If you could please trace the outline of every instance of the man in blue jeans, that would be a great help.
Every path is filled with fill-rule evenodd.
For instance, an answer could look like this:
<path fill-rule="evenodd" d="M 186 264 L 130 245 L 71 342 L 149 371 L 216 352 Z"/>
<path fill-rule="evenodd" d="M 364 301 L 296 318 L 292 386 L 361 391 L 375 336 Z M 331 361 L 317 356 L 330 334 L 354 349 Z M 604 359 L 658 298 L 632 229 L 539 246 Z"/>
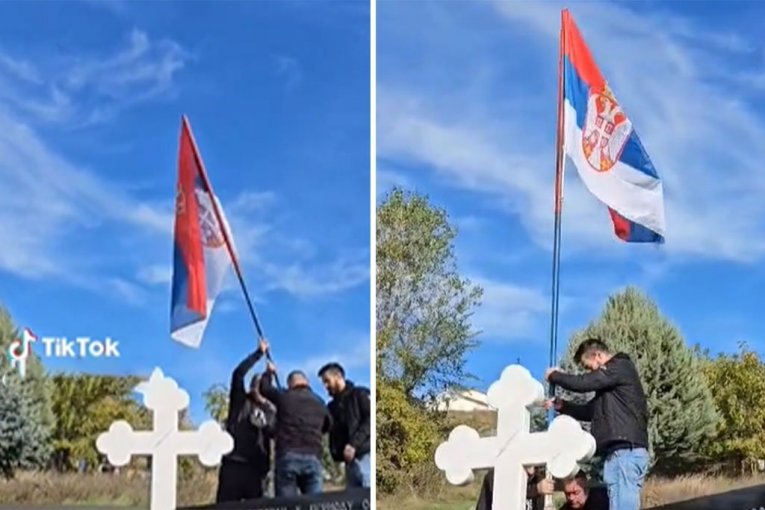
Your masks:
<path fill-rule="evenodd" d="M 346 462 L 346 487 L 370 487 L 371 464 L 370 459 L 370 402 L 369 389 L 354 385 L 352 381 L 346 380 L 344 368 L 339 363 L 329 363 L 320 369 L 318 374 L 332 399 L 328 405 L 332 418 L 332 428 L 330 432 L 330 452 L 335 462 Z"/>
<path fill-rule="evenodd" d="M 631 359 L 625 353 L 613 353 L 601 339 L 591 338 L 582 342 L 574 355 L 574 361 L 588 371 L 581 375 L 565 374 L 557 368 L 549 368 L 544 376 L 550 383 L 576 393 L 596 392 L 594 398 L 584 404 L 576 404 L 558 399 L 547 401 L 546 406 L 581 421 L 591 422 L 591 432 L 597 443 L 597 454 L 605 459 L 603 477 L 607 486 L 610 510 L 640 510 L 640 493 L 649 465 L 647 424 L 648 420 L 647 402 L 637 369 Z"/>
<path fill-rule="evenodd" d="M 331 420 L 328 410 L 321 400 L 311 389 L 306 375 L 299 371 L 294 371 L 289 374 L 287 380 L 288 389 L 284 391 L 275 388 L 272 382 L 276 369 L 273 363 L 268 363 L 266 373 L 261 379 L 261 394 L 275 405 L 277 412 L 276 436 L 275 485 L 277 497 L 289 497 L 298 495 L 298 491 L 304 495 L 319 494 L 323 489 L 323 466 L 321 461 L 323 449 L 322 436 L 330 430 Z"/>

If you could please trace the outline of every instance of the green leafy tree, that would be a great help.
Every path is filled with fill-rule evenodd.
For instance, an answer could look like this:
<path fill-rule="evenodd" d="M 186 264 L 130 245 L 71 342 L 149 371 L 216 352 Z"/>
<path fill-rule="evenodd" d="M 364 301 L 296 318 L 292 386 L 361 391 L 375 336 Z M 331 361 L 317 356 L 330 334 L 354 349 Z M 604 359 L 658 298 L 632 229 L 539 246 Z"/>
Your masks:
<path fill-rule="evenodd" d="M 710 445 L 710 454 L 714 459 L 734 465 L 740 473 L 748 472 L 753 473 L 757 466 L 757 460 L 765 458 L 765 390 L 765 364 L 754 351 L 750 350 L 745 344 L 740 344 L 737 354 L 721 354 L 705 363 L 704 372 L 713 396 L 716 407 L 721 417 L 718 426 L 717 440 Z"/>
<path fill-rule="evenodd" d="M 133 398 L 133 391 L 142 378 L 130 376 L 114 376 L 79 374 L 55 374 L 52 379 L 56 389 L 53 401 L 53 409 L 57 419 L 53 437 L 56 463 L 61 470 L 75 467 L 80 459 L 85 460 L 89 466 L 97 466 L 100 455 L 94 446 L 99 434 L 108 430 L 114 420 L 127 420 L 135 429 L 147 429 L 151 427 L 151 416 L 148 410 Z"/>
<path fill-rule="evenodd" d="M 378 374 L 390 380 L 397 380 L 406 394 L 433 397 L 445 390 L 463 384 L 467 374 L 464 369 L 466 353 L 477 345 L 470 321 L 473 311 L 480 303 L 482 290 L 457 273 L 453 243 L 457 230 L 450 225 L 446 212 L 430 204 L 426 197 L 394 189 L 377 211 L 377 269 L 376 292 L 377 296 Z"/>
<path fill-rule="evenodd" d="M 655 472 L 664 473 L 682 472 L 702 461 L 708 444 L 715 436 L 718 417 L 712 396 L 703 373 L 701 361 L 694 351 L 687 346 L 679 330 L 662 315 L 657 305 L 636 288 L 629 288 L 609 298 L 601 317 L 573 336 L 569 344 L 562 367 L 574 371 L 573 355 L 580 342 L 589 337 L 602 338 L 613 351 L 627 353 L 635 363 L 648 399 L 649 419 L 649 438 Z"/>
<path fill-rule="evenodd" d="M 228 404 L 229 390 L 227 386 L 219 383 L 212 386 L 202 394 L 205 402 L 205 409 L 211 417 L 219 423 L 223 423 L 226 419 L 228 411 Z"/>
<path fill-rule="evenodd" d="M 415 484 L 413 467 L 432 464 L 433 452 L 444 431 L 445 415 L 431 411 L 427 403 L 445 390 L 461 387 L 468 376 L 465 370 L 465 355 L 476 346 L 475 334 L 470 325 L 470 318 L 481 297 L 482 290 L 460 275 L 457 270 L 453 244 L 456 232 L 444 210 L 433 206 L 425 196 L 394 189 L 379 207 L 377 213 L 376 249 L 377 273 L 376 287 L 377 303 L 376 315 L 377 345 L 377 482 L 381 491 L 390 492 L 407 482 Z"/>
<path fill-rule="evenodd" d="M 428 412 L 426 408 L 406 394 L 400 385 L 393 380 L 377 386 L 376 422 L 377 439 L 376 443 L 377 453 L 376 459 L 377 489 L 384 493 L 392 493 L 407 485 L 414 487 L 419 485 L 417 475 L 421 474 L 423 465 L 432 465 L 435 449 L 444 436 L 445 428 L 440 421 L 444 418 Z"/>

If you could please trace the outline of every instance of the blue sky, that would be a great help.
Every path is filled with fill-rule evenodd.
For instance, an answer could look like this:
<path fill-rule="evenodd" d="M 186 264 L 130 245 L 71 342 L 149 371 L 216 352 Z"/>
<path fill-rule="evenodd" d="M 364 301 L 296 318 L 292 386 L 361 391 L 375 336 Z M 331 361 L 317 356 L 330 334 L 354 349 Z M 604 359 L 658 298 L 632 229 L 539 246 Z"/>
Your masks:
<path fill-rule="evenodd" d="M 369 385 L 369 7 L 365 1 L 289 2 L 200 3 L 56 2 L 0 5 L 0 187 L 6 194 L 0 205 L 0 232 L 6 241 L 0 255 L 1 299 L 19 326 L 29 326 L 38 336 L 113 338 L 120 343 L 121 359 L 45 359 L 50 369 L 119 374 L 148 374 L 158 365 L 191 393 L 193 419 L 204 418 L 201 393 L 214 382 L 228 382 L 232 368 L 256 345 L 255 333 L 233 272 L 216 307 L 200 350 L 192 350 L 169 339 L 169 284 L 171 275 L 173 211 L 180 117 L 187 113 L 213 185 L 230 222 L 250 292 L 281 371 L 302 367 L 313 375 L 324 361 L 339 360 L 357 382 Z M 325 394 L 314 378 L 316 392 Z"/>
<path fill-rule="evenodd" d="M 597 316 L 609 295 L 629 284 L 646 290 L 691 343 L 699 343 L 715 352 L 731 352 L 742 339 L 762 353 L 765 328 L 757 318 L 761 311 L 761 290 L 765 282 L 765 173 L 762 169 L 765 133 L 765 52 L 758 23 L 765 9 L 755 3 L 623 2 L 570 2 L 570 9 L 598 64 L 635 127 L 665 184 L 667 243 L 661 247 L 623 244 L 614 237 L 606 209 L 585 190 L 572 166 L 568 168 L 563 221 L 560 342 L 562 350 L 571 334 Z M 485 390 L 506 365 L 520 359 L 539 378 L 548 364 L 558 42 L 561 2 L 404 2 L 380 1 L 377 8 L 378 200 L 395 184 L 428 194 L 435 204 L 445 207 L 458 228 L 457 253 L 460 271 L 484 287 L 484 302 L 474 318 L 483 344 L 469 356 L 468 369 L 482 380 L 476 385 Z"/>

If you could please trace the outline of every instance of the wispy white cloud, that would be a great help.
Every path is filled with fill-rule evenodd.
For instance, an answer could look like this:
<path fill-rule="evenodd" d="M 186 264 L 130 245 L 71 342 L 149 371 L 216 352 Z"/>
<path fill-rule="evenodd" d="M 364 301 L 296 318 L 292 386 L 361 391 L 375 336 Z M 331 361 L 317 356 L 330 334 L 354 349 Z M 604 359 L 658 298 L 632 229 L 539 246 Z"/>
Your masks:
<path fill-rule="evenodd" d="M 336 346 L 335 350 L 331 350 L 303 359 L 289 359 L 279 363 L 283 370 L 301 369 L 311 377 L 315 377 L 319 369 L 328 362 L 336 362 L 342 365 L 347 372 L 359 369 L 366 369 L 370 363 L 370 351 L 371 339 L 369 334 L 344 334 L 332 339 L 332 344 Z"/>
<path fill-rule="evenodd" d="M 472 321 L 473 327 L 480 331 L 480 337 L 496 341 L 509 341 L 527 339 L 535 334 L 537 325 L 542 317 L 549 316 L 550 310 L 549 297 L 538 289 L 516 285 L 512 283 L 495 280 L 482 277 L 472 277 L 472 281 L 483 288 L 482 304 L 477 310 Z"/>
<path fill-rule="evenodd" d="M 0 233 L 10 241 L 0 254 L 0 268 L 29 277 L 43 278 L 53 275 L 64 276 L 71 260 L 67 259 L 66 250 L 61 250 L 64 240 L 75 230 L 97 228 L 101 223 L 112 221 L 143 230 L 158 232 L 167 231 L 167 213 L 126 195 L 117 187 L 63 157 L 45 142 L 33 128 L 17 117 L 8 113 L 0 103 L 0 155 L 0 187 L 9 191 L 5 199 L 0 202 Z"/>
<path fill-rule="evenodd" d="M 111 53 L 50 55 L 35 60 L 35 64 L 7 53 L 0 53 L 0 97 L 6 101 L 9 111 L 30 115 L 34 120 L 64 124 L 68 127 L 84 126 L 109 120 L 118 112 L 137 104 L 171 95 L 175 90 L 175 81 L 178 74 L 194 56 L 174 41 L 165 39 L 153 40 L 143 31 L 134 28 L 121 48 Z"/>
<path fill-rule="evenodd" d="M 0 54 L 0 68 L 3 68 L 4 73 L 8 73 L 11 77 L 24 82 L 35 84 L 41 84 L 43 81 L 34 66 L 28 60 L 19 60 L 7 54 Z"/>
<path fill-rule="evenodd" d="M 140 269 L 136 276 L 137 280 L 149 285 L 166 285 L 171 282 L 172 274 L 172 267 L 169 265 L 151 265 Z"/>
<path fill-rule="evenodd" d="M 480 24 L 455 23 L 462 17 L 458 9 L 427 2 L 427 10 L 438 21 L 428 33 L 409 34 L 411 51 L 422 51 L 423 68 L 378 75 L 378 149 L 384 159 L 423 165 L 449 185 L 484 195 L 500 209 L 515 215 L 536 244 L 549 250 L 552 226 L 551 204 L 554 104 L 560 4 L 547 2 L 502 2 L 472 5 L 473 12 L 484 8 L 483 21 L 491 19 L 491 30 Z M 751 53 L 750 45 L 740 36 L 702 29 L 696 21 L 665 12 L 652 14 L 638 13 L 628 4 L 584 2 L 572 9 L 595 57 L 640 134 L 666 186 L 668 241 L 664 250 L 678 256 L 747 262 L 758 260 L 765 255 L 765 201 L 765 177 L 758 165 L 765 155 L 765 125 L 743 93 L 752 91 L 731 73 L 723 75 L 729 53 Z M 567 179 L 564 218 L 567 251 L 608 256 L 625 250 L 613 237 L 605 209 L 585 191 L 572 168 Z M 513 91 L 506 78 L 520 71 L 538 88 Z M 470 47 L 481 49 L 468 58 L 451 42 L 456 39 L 450 31 L 457 24 L 461 41 L 470 39 Z M 451 69 L 460 90 L 443 90 L 444 69 Z M 407 6 L 389 6 L 405 13 Z M 525 58 L 507 58 L 510 52 Z M 498 24 L 492 10 L 504 21 Z"/>
<path fill-rule="evenodd" d="M 308 298 L 345 291 L 369 280 L 369 257 L 366 249 L 347 255 L 341 255 L 332 250 L 328 255 L 315 244 L 288 230 L 282 229 L 276 220 L 283 205 L 279 197 L 270 192 L 260 193 L 247 192 L 240 195 L 225 207 L 226 216 L 230 223 L 239 259 L 248 269 L 248 275 L 264 283 L 259 292 L 282 291 L 301 298 Z"/>
<path fill-rule="evenodd" d="M 94 229 L 106 223 L 113 223 L 144 232 L 166 234 L 171 231 L 172 208 L 138 200 L 82 165 L 65 157 L 41 135 L 41 127 L 49 121 L 66 122 L 67 126 L 86 123 L 107 111 L 114 112 L 137 102 L 151 99 L 171 89 L 173 77 L 186 57 L 184 51 L 175 43 L 168 41 L 153 42 L 141 31 L 133 30 L 126 48 L 109 55 L 71 55 L 64 57 L 48 54 L 34 61 L 0 51 L 0 188 L 6 190 L 6 197 L 0 204 L 0 233 L 9 241 L 0 254 L 0 269 L 31 278 L 46 278 L 53 275 L 71 280 L 79 280 L 73 269 L 76 261 L 65 245 L 75 233 Z M 117 289 L 126 289 L 118 283 Z"/>
<path fill-rule="evenodd" d="M 146 297 L 146 293 L 143 288 L 128 280 L 121 278 L 109 278 L 104 284 L 103 291 L 109 291 L 117 293 L 124 302 L 133 305 L 141 305 L 145 303 Z"/>
<path fill-rule="evenodd" d="M 320 263 L 312 262 L 306 263 L 298 262 L 286 265 L 282 264 L 274 264 L 263 262 L 260 266 L 271 281 L 269 286 L 273 290 L 282 290 L 302 298 L 308 298 L 321 295 L 338 293 L 355 287 L 368 281 L 369 277 L 369 258 L 365 251 L 354 258 L 340 258 L 328 263 Z"/>
<path fill-rule="evenodd" d="M 92 289 L 115 294 L 132 303 L 143 302 L 142 289 L 170 283 L 171 265 L 147 256 L 144 267 L 135 270 L 133 280 L 122 277 L 109 280 L 108 285 L 95 285 L 97 267 L 84 268 L 77 260 L 81 254 L 71 249 L 72 239 L 104 226 L 123 235 L 140 236 L 154 245 L 165 243 L 171 248 L 174 210 L 171 196 L 163 202 L 149 202 L 102 177 L 95 171 L 65 156 L 41 134 L 43 126 L 52 121 L 73 125 L 103 120 L 141 102 L 155 100 L 172 91 L 176 75 L 190 57 L 178 44 L 168 40 L 153 41 L 141 30 L 133 30 L 126 46 L 114 53 L 99 57 L 92 55 L 51 56 L 34 65 L 22 58 L 0 53 L 0 189 L 12 190 L 0 204 L 0 234 L 10 241 L 0 253 L 0 269 L 30 279 L 60 278 Z M 276 193 L 243 191 L 224 204 L 242 263 L 267 282 L 257 287 L 269 290 L 282 290 L 302 298 L 343 291 L 368 280 L 368 259 L 363 256 L 334 259 L 311 243 L 274 229 L 273 211 L 281 205 Z M 48 96 L 40 95 L 40 90 L 50 92 Z M 112 243 L 105 243 L 104 248 L 113 248 Z"/>
<path fill-rule="evenodd" d="M 222 204 L 231 228 L 232 236 L 238 258 L 244 269 L 246 279 L 255 300 L 262 302 L 268 292 L 281 291 L 299 298 L 312 298 L 323 295 L 339 293 L 365 283 L 369 277 L 369 258 L 366 249 L 346 256 L 325 253 L 312 242 L 293 235 L 290 231 L 281 229 L 274 218 L 278 217 L 281 202 L 278 196 L 270 192 L 243 192 L 228 203 Z M 136 276 L 137 280 L 147 285 L 167 285 L 171 280 L 173 267 L 169 264 L 150 264 L 140 269 Z M 239 283 L 233 276 L 225 280 L 222 292 L 238 292 Z M 168 242 L 172 239 L 168 230 Z"/>

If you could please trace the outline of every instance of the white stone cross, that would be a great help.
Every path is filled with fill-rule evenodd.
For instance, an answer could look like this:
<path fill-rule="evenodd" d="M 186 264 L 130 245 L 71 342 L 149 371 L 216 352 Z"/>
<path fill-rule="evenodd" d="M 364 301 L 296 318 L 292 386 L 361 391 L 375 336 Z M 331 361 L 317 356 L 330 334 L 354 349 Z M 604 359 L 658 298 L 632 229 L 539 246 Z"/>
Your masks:
<path fill-rule="evenodd" d="M 543 386 L 531 376 L 528 370 L 519 365 L 510 365 L 504 369 L 499 381 L 492 384 L 487 395 L 489 405 L 497 410 L 497 436 L 481 438 L 475 430 L 463 425 L 457 426 L 450 434 L 448 441 L 441 444 L 435 452 L 435 464 L 445 472 L 448 481 L 456 486 L 472 481 L 474 469 L 494 468 L 493 501 L 491 510 L 521 510 L 525 508 L 526 490 L 528 477 L 524 467 L 545 465 L 554 478 L 563 478 L 574 475 L 579 469 L 578 462 L 589 458 L 595 453 L 595 440 L 573 418 L 566 416 L 556 416 L 546 432 L 530 433 L 530 406 L 542 404 L 545 396 Z"/>
<path fill-rule="evenodd" d="M 115 466 L 127 465 L 132 455 L 152 456 L 150 510 L 176 510 L 177 457 L 181 455 L 197 455 L 203 465 L 211 467 L 220 463 L 222 456 L 233 449 L 233 438 L 213 420 L 205 421 L 197 431 L 178 431 L 178 412 L 188 407 L 190 398 L 187 392 L 179 388 L 175 380 L 164 376 L 160 368 L 155 368 L 149 380 L 138 385 L 135 390 L 144 395 L 144 405 L 153 412 L 153 431 L 134 431 L 128 422 L 121 420 L 113 422 L 108 432 L 100 434 L 96 443 L 97 449 L 108 456 L 109 462 Z"/>

